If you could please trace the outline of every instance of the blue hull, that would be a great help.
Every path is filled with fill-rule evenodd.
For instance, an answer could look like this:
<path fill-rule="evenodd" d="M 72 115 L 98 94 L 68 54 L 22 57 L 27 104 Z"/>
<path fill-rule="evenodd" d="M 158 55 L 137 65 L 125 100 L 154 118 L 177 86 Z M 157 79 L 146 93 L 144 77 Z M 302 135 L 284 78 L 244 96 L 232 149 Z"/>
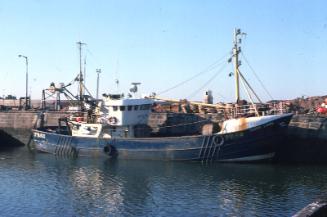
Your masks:
<path fill-rule="evenodd" d="M 252 161 L 258 161 L 270 159 L 274 156 L 277 144 L 280 143 L 292 115 L 284 116 L 271 122 L 252 128 L 242 131 L 232 133 L 220 134 L 216 134 L 208 136 L 200 135 L 195 136 L 173 137 L 126 138 L 102 139 L 79 137 L 75 137 L 49 132 L 42 130 L 34 130 L 34 141 L 37 150 L 63 156 L 108 156 L 113 158 L 126 159 L 172 160 L 179 161 L 193 160 L 206 161 L 229 161 L 233 162 Z"/>

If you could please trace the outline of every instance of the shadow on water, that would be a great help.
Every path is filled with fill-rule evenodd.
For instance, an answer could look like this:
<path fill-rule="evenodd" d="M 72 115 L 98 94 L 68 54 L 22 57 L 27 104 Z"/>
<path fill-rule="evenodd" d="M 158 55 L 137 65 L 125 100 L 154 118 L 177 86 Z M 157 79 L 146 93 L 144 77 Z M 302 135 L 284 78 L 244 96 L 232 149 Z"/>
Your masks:
<path fill-rule="evenodd" d="M 0 187 L 3 196 L 0 202 L 5 204 L 9 207 L 15 205 L 15 214 L 21 214 L 29 212 L 35 216 L 117 216 L 250 216 L 290 216 L 327 190 L 327 185 L 324 181 L 327 177 L 327 166 L 319 166 L 277 165 L 265 164 L 213 164 L 203 165 L 198 162 L 174 162 L 152 161 L 122 160 L 83 158 L 72 159 L 58 158 L 52 155 L 29 152 L 24 149 L 0 154 L 4 159 L 0 164 L 0 174 L 6 174 Z M 17 209 L 16 200 L 9 200 L 13 197 L 19 199 L 21 203 Z M 17 177 L 14 182 L 26 184 L 12 186 L 13 177 Z M 6 183 L 13 188 L 10 192 L 3 183 Z M 26 191 L 22 194 L 22 185 Z M 7 191 L 12 197 L 6 197 Z M 29 199 L 24 199 L 27 194 Z M 27 182 L 29 187 L 25 188 Z"/>
<path fill-rule="evenodd" d="M 0 146 L 0 151 L 11 148 L 20 147 L 24 146 L 24 143 L 23 143 L 16 138 L 14 137 L 9 133 L 4 130 L 0 129 L 0 139 L 1 137 Z"/>

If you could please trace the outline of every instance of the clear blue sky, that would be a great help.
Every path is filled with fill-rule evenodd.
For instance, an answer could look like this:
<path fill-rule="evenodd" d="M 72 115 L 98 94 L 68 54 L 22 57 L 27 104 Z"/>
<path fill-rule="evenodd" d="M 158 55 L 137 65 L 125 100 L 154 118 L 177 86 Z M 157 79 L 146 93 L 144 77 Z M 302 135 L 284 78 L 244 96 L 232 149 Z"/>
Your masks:
<path fill-rule="evenodd" d="M 33 0 L 2 0 L 0 4 L 0 53 L 1 95 L 13 94 L 19 97 L 25 95 L 25 70 L 24 59 L 18 57 L 18 53 L 29 57 L 29 82 L 32 98 L 40 98 L 42 89 L 47 88 L 51 81 L 69 83 L 79 73 L 79 62 L 76 42 L 81 41 L 88 44 L 84 49 L 87 62 L 86 68 L 87 72 L 86 84 L 95 96 L 96 85 L 96 68 L 102 68 L 100 87 L 100 93 L 116 91 L 114 80 L 118 77 L 120 81 L 120 90 L 126 92 L 132 81 L 142 82 L 141 93 L 160 92 L 195 75 L 231 51 L 233 30 L 237 26 L 247 33 L 242 45 L 244 55 L 271 94 L 276 99 L 290 99 L 302 96 L 327 95 L 326 63 L 327 57 L 327 1 L 283 0 L 278 1 L 252 0 L 245 1 L 215 0 L 106 0 L 53 1 Z M 234 101 L 234 80 L 227 74 L 233 69 L 230 63 L 211 82 L 207 82 L 220 68 L 207 72 L 186 84 L 162 95 L 171 98 L 188 98 L 192 100 L 201 100 L 205 89 L 212 89 L 215 101 Z M 263 100 L 270 100 L 243 59 L 241 69 Z M 196 95 L 192 93 L 202 87 Z M 76 87 L 70 89 L 75 93 Z"/>

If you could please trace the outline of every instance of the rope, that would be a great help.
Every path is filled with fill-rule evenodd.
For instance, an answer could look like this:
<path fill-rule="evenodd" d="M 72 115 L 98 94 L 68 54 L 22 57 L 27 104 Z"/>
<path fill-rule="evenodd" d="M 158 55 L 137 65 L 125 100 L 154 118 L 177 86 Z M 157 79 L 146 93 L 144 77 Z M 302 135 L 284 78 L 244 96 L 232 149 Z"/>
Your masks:
<path fill-rule="evenodd" d="M 194 125 L 198 123 L 205 122 L 209 121 L 207 120 L 202 120 L 194 122 L 183 124 L 179 124 L 167 126 L 157 127 L 155 128 L 169 128 L 182 126 L 193 125 L 194 123 Z"/>
<path fill-rule="evenodd" d="M 206 122 L 210 121 L 207 119 L 204 120 L 202 120 L 194 122 L 180 124 L 165 126 L 161 126 L 151 127 L 150 125 L 150 128 L 159 129 L 169 128 L 178 127 L 190 125 L 195 125 L 199 123 Z M 149 129 L 147 128 L 143 127 L 141 128 L 137 128 L 143 130 Z"/>
<path fill-rule="evenodd" d="M 229 51 L 228 53 L 224 55 L 224 56 L 217 60 L 206 68 L 195 75 L 175 85 L 174 86 L 162 91 L 157 94 L 160 95 L 164 93 L 168 92 L 186 83 L 201 75 L 202 74 L 212 70 L 218 66 L 219 64 L 223 63 L 222 61 L 228 54 L 229 56 Z"/>
<path fill-rule="evenodd" d="M 210 79 L 203 85 L 187 97 L 187 98 L 191 98 L 193 97 L 200 91 L 215 79 L 222 71 L 227 65 L 227 63 L 225 63 Z"/>
<path fill-rule="evenodd" d="M 273 99 L 273 98 L 269 92 L 266 88 L 265 86 L 256 73 L 253 68 L 249 63 L 245 56 L 244 55 L 242 51 L 241 54 L 245 61 L 248 65 L 251 70 L 254 74 L 256 78 L 259 82 L 265 91 L 271 99 L 272 101 Z"/>

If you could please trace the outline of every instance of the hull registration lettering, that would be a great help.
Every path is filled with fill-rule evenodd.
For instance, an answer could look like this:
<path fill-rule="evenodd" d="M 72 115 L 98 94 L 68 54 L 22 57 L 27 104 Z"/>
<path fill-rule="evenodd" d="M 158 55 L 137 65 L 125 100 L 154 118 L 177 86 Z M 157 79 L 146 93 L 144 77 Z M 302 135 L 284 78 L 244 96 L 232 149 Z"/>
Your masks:
<path fill-rule="evenodd" d="M 34 132 L 33 136 L 35 137 L 33 138 L 40 138 L 45 139 L 45 134 L 38 132 Z"/>

